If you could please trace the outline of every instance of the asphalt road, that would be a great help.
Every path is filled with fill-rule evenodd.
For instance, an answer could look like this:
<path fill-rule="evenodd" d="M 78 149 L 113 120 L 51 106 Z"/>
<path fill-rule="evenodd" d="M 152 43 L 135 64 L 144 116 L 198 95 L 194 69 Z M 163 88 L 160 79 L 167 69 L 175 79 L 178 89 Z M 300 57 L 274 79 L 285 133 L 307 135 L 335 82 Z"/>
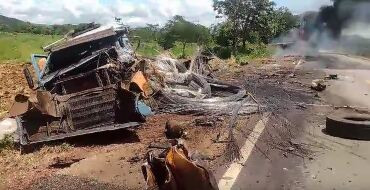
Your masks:
<path fill-rule="evenodd" d="M 319 94 L 320 98 L 315 106 L 307 106 L 303 109 L 291 108 L 282 114 L 288 118 L 294 128 L 301 132 L 292 134 L 291 146 L 274 148 L 268 142 L 271 137 L 271 133 L 280 133 L 272 130 L 276 120 L 265 114 L 254 125 L 250 130 L 251 132 L 240 144 L 244 157 L 239 161 L 219 169 L 216 173 L 220 189 L 337 189 L 368 189 L 370 182 L 368 178 L 370 174 L 370 142 L 344 139 L 330 136 L 324 133 L 326 115 L 333 113 L 333 106 L 351 106 L 365 108 L 370 108 L 370 60 L 365 58 L 338 54 L 322 53 L 319 57 L 310 59 L 298 66 L 297 70 L 308 73 L 333 74 L 338 74 L 340 79 L 329 81 L 327 90 Z M 310 154 L 300 154 L 297 150 L 297 144 Z M 265 120 L 268 122 L 263 122 L 266 126 L 259 125 Z"/>

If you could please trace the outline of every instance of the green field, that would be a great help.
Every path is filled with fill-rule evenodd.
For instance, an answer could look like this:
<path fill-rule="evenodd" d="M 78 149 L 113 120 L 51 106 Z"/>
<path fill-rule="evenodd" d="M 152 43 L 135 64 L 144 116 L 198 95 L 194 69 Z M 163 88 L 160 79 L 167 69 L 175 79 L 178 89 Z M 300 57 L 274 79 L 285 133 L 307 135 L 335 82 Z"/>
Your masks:
<path fill-rule="evenodd" d="M 61 36 L 43 35 L 30 34 L 20 33 L 8 33 L 0 32 L 0 61 L 9 61 L 9 60 L 22 62 L 26 62 L 30 61 L 30 55 L 33 53 L 44 53 L 42 47 L 47 45 L 61 38 Z M 158 44 L 157 42 L 153 41 L 151 42 L 142 42 L 140 46 L 137 50 L 137 54 L 147 57 L 154 57 L 160 54 L 163 50 Z M 179 58 L 182 53 L 182 46 L 180 43 L 176 43 L 175 47 L 169 50 L 175 58 Z M 197 48 L 196 44 L 188 44 L 185 49 L 185 53 L 187 57 L 191 56 L 195 53 Z M 134 47 L 136 48 L 138 44 L 134 43 Z"/>
<path fill-rule="evenodd" d="M 33 53 L 43 53 L 42 47 L 51 43 L 61 38 L 60 36 L 42 35 L 29 34 L 19 33 L 0 33 L 0 61 L 13 60 L 22 62 L 26 61 L 30 61 L 30 55 Z"/>

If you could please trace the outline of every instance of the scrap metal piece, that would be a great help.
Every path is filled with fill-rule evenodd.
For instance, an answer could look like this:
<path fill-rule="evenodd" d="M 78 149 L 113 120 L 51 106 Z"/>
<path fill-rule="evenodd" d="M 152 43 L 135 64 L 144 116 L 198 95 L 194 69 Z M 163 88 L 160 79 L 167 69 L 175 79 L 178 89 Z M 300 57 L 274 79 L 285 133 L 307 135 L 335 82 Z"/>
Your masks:
<path fill-rule="evenodd" d="M 142 171 L 146 182 L 147 182 L 147 189 L 182 190 L 191 190 L 195 189 L 200 190 L 218 190 L 215 179 L 210 171 L 191 160 L 189 156 L 188 150 L 182 145 L 178 145 L 172 147 L 168 149 L 165 159 L 156 158 L 150 153 L 149 153 L 147 161 L 142 167 Z"/>
<path fill-rule="evenodd" d="M 143 93 L 145 97 L 149 96 L 151 92 L 150 91 L 150 86 L 142 71 L 137 71 L 133 76 L 130 83 L 129 90 L 134 91 L 138 91 Z"/>
<path fill-rule="evenodd" d="M 82 44 L 91 42 L 92 41 L 102 39 L 108 37 L 113 36 L 117 34 L 113 29 L 114 28 L 110 28 L 108 29 L 87 35 L 81 36 L 82 37 L 77 36 L 77 37 L 70 40 L 64 41 L 58 44 L 56 44 L 48 49 L 47 50 L 54 52 L 74 46 Z"/>
<path fill-rule="evenodd" d="M 21 115 L 27 112 L 33 108 L 32 104 L 29 100 L 29 97 L 26 96 L 21 94 L 17 94 L 15 97 L 15 100 L 12 106 L 9 111 L 9 116 L 11 117 L 15 117 L 19 115 Z"/>
<path fill-rule="evenodd" d="M 55 117 L 60 117 L 60 114 L 58 114 L 58 109 L 57 111 L 56 103 L 53 99 L 53 97 L 51 93 L 47 91 L 39 91 L 39 89 L 36 93 L 37 101 L 38 101 L 37 103 L 41 111 L 46 114 Z"/>

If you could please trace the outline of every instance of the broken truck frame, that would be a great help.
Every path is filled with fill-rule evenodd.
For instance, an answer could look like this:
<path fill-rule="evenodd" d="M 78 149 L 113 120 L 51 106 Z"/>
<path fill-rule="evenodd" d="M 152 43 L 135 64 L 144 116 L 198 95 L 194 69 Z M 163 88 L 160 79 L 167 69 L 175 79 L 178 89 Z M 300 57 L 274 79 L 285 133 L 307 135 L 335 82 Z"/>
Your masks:
<path fill-rule="evenodd" d="M 146 115 L 150 112 L 150 108 L 140 101 L 141 91 L 130 91 L 130 79 L 136 72 L 133 66 L 135 62 L 134 54 L 127 37 L 128 29 L 123 27 L 115 28 L 106 28 L 102 27 L 94 30 L 90 30 L 70 39 L 61 40 L 47 47 L 48 55 L 35 54 L 30 57 L 36 78 L 36 85 L 29 69 L 25 68 L 24 73 L 30 88 L 35 89 L 36 97 L 26 99 L 28 107 L 16 111 L 21 113 L 16 117 L 18 128 L 19 141 L 22 146 L 51 141 L 100 132 L 140 126 Z"/>

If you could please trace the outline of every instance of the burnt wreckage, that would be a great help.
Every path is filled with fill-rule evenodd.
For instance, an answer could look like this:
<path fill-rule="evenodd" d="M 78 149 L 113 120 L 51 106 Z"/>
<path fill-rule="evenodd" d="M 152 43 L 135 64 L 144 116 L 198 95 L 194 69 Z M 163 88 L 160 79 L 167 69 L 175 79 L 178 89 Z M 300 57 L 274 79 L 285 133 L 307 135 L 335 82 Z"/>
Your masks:
<path fill-rule="evenodd" d="M 87 134 L 99 132 L 139 126 L 140 124 L 151 111 L 149 107 L 140 100 L 140 90 L 131 80 L 136 71 L 133 66 L 135 62 L 135 56 L 127 37 L 128 32 L 127 28 L 106 28 L 100 27 L 69 39 L 61 40 L 43 49 L 50 53 L 46 55 L 32 55 L 32 63 L 37 79 L 36 85 L 27 67 L 24 71 L 29 87 L 36 90 L 36 98 L 25 99 L 22 103 L 22 97 L 18 97 L 18 106 L 12 110 L 18 113 L 17 119 L 19 140 L 21 145 L 27 145 Z"/>
<path fill-rule="evenodd" d="M 23 146 L 104 131 L 136 127 L 145 121 L 145 117 L 151 114 L 153 109 L 158 113 L 218 115 L 250 114 L 258 111 L 262 108 L 243 87 L 235 86 L 215 79 L 212 74 L 212 69 L 209 63 L 210 57 L 200 53 L 192 60 L 182 61 L 159 55 L 156 59 L 146 59 L 138 60 L 129 42 L 127 28 L 109 28 L 99 27 L 68 39 L 63 39 L 50 45 L 43 49 L 49 52 L 48 56 L 42 55 L 32 55 L 32 63 L 37 80 L 35 85 L 29 69 L 25 68 L 24 73 L 30 88 L 34 89 L 36 95 L 29 98 L 23 95 L 17 95 L 10 111 L 10 115 L 17 118 L 19 142 Z"/>

